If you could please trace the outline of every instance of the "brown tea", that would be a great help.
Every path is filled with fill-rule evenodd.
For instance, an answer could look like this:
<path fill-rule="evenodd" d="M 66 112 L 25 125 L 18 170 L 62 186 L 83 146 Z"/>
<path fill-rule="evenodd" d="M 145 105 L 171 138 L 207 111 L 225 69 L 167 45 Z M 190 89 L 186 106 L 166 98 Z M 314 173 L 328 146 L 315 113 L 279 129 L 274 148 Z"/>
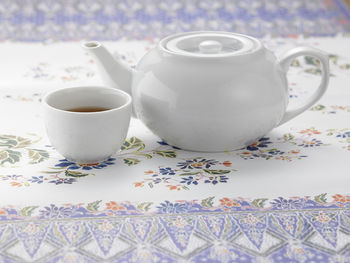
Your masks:
<path fill-rule="evenodd" d="M 72 112 L 87 112 L 85 113 L 92 112 L 98 112 L 103 111 L 110 110 L 109 108 L 101 107 L 89 106 L 85 106 L 87 107 L 78 107 L 66 110 Z"/>

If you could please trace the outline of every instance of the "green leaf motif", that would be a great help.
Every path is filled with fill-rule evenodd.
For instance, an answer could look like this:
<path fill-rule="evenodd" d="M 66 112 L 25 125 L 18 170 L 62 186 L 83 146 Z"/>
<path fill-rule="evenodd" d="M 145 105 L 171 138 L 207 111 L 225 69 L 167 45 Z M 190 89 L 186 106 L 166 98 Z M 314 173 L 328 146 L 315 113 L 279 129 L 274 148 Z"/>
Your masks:
<path fill-rule="evenodd" d="M 293 67 L 301 67 L 301 65 L 298 59 L 294 59 L 291 63 L 290 65 Z"/>
<path fill-rule="evenodd" d="M 327 193 L 323 193 L 323 194 L 318 195 L 314 197 L 314 200 L 318 203 L 323 204 L 327 203 Z"/>
<path fill-rule="evenodd" d="M 30 139 L 25 138 L 17 136 L 11 135 L 0 135 L 0 147 L 15 148 L 22 148 L 30 145 L 31 143 Z"/>
<path fill-rule="evenodd" d="M 338 61 L 339 56 L 334 54 L 330 54 L 329 57 L 330 60 L 336 65 Z"/>
<path fill-rule="evenodd" d="M 140 161 L 139 159 L 131 158 L 126 158 L 124 159 L 123 159 L 125 164 L 127 164 L 129 166 L 135 165 L 141 162 Z"/>
<path fill-rule="evenodd" d="M 265 202 L 269 199 L 265 198 L 261 198 L 253 200 L 252 205 L 259 208 L 263 208 L 265 204 Z"/>
<path fill-rule="evenodd" d="M 35 209 L 39 207 L 40 206 L 29 206 L 25 207 L 22 209 L 21 210 L 19 213 L 21 214 L 19 215 L 26 216 L 31 216 Z"/>
<path fill-rule="evenodd" d="M 1 150 L 0 153 L 0 157 L 1 165 L 7 162 L 13 164 L 20 161 L 21 153 L 19 152 L 7 149 L 8 150 Z"/>
<path fill-rule="evenodd" d="M 87 210 L 94 212 L 97 212 L 99 208 L 99 204 L 103 201 L 102 200 L 99 200 L 92 202 L 87 205 Z"/>
<path fill-rule="evenodd" d="M 201 202 L 201 205 L 204 207 L 209 208 L 213 207 L 213 203 L 214 205 L 213 201 L 215 197 L 209 197 L 205 199 L 204 198 Z"/>
<path fill-rule="evenodd" d="M 17 139 L 16 141 L 15 136 L 9 135 L 1 135 L 0 138 L 0 146 L 5 147 L 12 148 L 16 146 L 17 144 Z"/>
<path fill-rule="evenodd" d="M 58 174 L 64 171 L 64 167 L 63 169 L 54 171 L 41 171 L 41 173 L 52 174 Z M 50 169 L 54 169 L 56 167 L 50 167 Z"/>
<path fill-rule="evenodd" d="M 28 149 L 28 154 L 30 159 L 31 159 L 30 163 L 33 164 L 39 163 L 49 158 L 49 154 L 46 150 L 34 149 Z"/>
<path fill-rule="evenodd" d="M 171 158 L 175 158 L 177 157 L 177 153 L 174 151 L 154 151 L 154 155 L 155 154 L 165 157 Z"/>
<path fill-rule="evenodd" d="M 317 67 L 318 68 L 320 68 L 320 61 L 317 59 L 313 57 L 307 56 L 305 56 L 304 59 L 306 64 L 311 65 L 313 65 Z"/>
<path fill-rule="evenodd" d="M 186 190 L 190 190 L 189 189 L 188 187 L 183 185 L 182 188 L 182 189 Z"/>
<path fill-rule="evenodd" d="M 137 206 L 137 208 L 138 210 L 143 211 L 149 211 L 151 206 L 153 203 L 154 202 L 144 202 L 140 204 Z"/>
<path fill-rule="evenodd" d="M 311 108 L 311 111 L 321 111 L 325 109 L 326 107 L 326 106 L 319 104 Z"/>
<path fill-rule="evenodd" d="M 89 174 L 84 173 L 76 171 L 73 171 L 68 169 L 65 171 L 65 175 L 69 177 L 73 177 L 78 178 L 88 176 Z"/>
<path fill-rule="evenodd" d="M 290 134 L 292 133 L 286 133 L 288 134 L 284 134 L 283 137 L 284 141 L 289 141 L 294 139 L 294 135 Z"/>
<path fill-rule="evenodd" d="M 340 68 L 344 70 L 349 70 L 350 68 L 350 64 L 342 64 L 344 65 L 340 65 Z"/>
<path fill-rule="evenodd" d="M 325 135 L 330 136 L 331 136 L 335 134 L 336 134 L 337 130 L 338 129 L 330 129 L 326 131 L 329 132 Z"/>
<path fill-rule="evenodd" d="M 148 159 L 154 158 L 153 157 L 153 156 L 149 154 L 137 152 L 133 152 L 133 154 L 146 157 Z"/>
<path fill-rule="evenodd" d="M 138 148 L 136 151 L 142 151 L 145 147 L 145 146 L 144 142 L 136 137 L 132 137 L 130 138 L 125 140 L 125 141 L 121 148 L 122 151 L 127 150 Z"/>
<path fill-rule="evenodd" d="M 311 68 L 307 69 L 303 72 L 309 73 L 307 74 L 320 75 L 322 74 L 322 71 L 319 69 Z"/>
<path fill-rule="evenodd" d="M 187 172 L 179 174 L 179 176 L 195 175 L 196 175 L 200 173 L 200 171 L 196 171 L 198 172 Z"/>
<path fill-rule="evenodd" d="M 226 174 L 231 172 L 231 170 L 214 170 L 208 169 L 204 169 L 202 170 L 209 174 L 215 175 Z"/>

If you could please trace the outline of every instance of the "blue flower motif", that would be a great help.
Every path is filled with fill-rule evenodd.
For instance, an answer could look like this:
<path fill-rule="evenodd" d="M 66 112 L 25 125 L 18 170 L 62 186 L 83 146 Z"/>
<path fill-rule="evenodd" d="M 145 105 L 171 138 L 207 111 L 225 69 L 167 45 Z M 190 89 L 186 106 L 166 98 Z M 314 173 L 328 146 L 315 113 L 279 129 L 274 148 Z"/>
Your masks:
<path fill-rule="evenodd" d="M 255 151 L 260 149 L 258 148 L 265 148 L 269 146 L 267 145 L 273 143 L 268 140 L 270 139 L 266 137 L 262 137 L 264 138 L 261 138 L 257 141 L 250 145 L 245 148 L 250 151 Z"/>
<path fill-rule="evenodd" d="M 303 207 L 303 203 L 302 199 L 292 200 L 294 199 L 285 199 L 281 197 L 277 198 L 279 199 L 274 199 L 271 203 L 272 207 L 279 210 L 298 209 L 300 209 Z"/>
<path fill-rule="evenodd" d="M 2 178 L 2 180 L 17 180 L 19 178 L 24 177 L 21 175 L 8 175 L 0 178 Z"/>
<path fill-rule="evenodd" d="M 301 144 L 297 145 L 305 148 L 311 147 L 309 148 L 314 147 L 321 146 L 323 144 L 322 141 L 315 139 L 310 140 L 312 141 L 305 141 Z"/>
<path fill-rule="evenodd" d="M 159 212 L 168 214 L 175 213 L 184 213 L 188 211 L 188 209 L 187 205 L 180 203 L 172 203 L 168 201 L 164 201 L 166 202 L 159 204 L 161 205 L 157 207 Z"/>
<path fill-rule="evenodd" d="M 53 183 L 57 185 L 64 184 L 71 184 L 77 181 L 76 180 L 75 178 L 60 178 L 55 180 L 49 181 L 49 183 Z"/>
<path fill-rule="evenodd" d="M 66 159 L 62 159 L 58 161 L 60 162 L 54 166 L 61 167 L 69 167 L 71 169 L 79 169 L 79 167 L 73 162 L 71 162 Z M 73 166 L 75 167 L 76 165 L 76 168 L 73 168 Z"/>
<path fill-rule="evenodd" d="M 97 169 L 101 169 L 108 166 L 108 165 L 112 165 L 116 163 L 113 162 L 117 159 L 113 158 L 110 158 L 106 160 L 99 163 L 87 164 L 79 164 L 66 160 L 68 159 L 63 159 L 59 160 L 59 163 L 54 166 L 66 168 L 70 170 L 75 170 L 79 169 L 88 170 Z"/>
<path fill-rule="evenodd" d="M 341 133 L 343 134 L 339 134 L 335 137 L 345 138 L 350 137 L 350 130 L 349 132 Z"/>
<path fill-rule="evenodd" d="M 271 155 L 281 155 L 285 153 L 286 152 L 283 152 L 279 150 L 273 150 L 273 149 L 267 152 L 267 153 Z"/>
<path fill-rule="evenodd" d="M 157 141 L 158 144 L 165 146 L 170 146 L 175 149 L 180 150 L 181 150 L 181 148 L 174 146 L 169 145 L 169 144 L 164 141 Z"/>
<path fill-rule="evenodd" d="M 29 181 L 33 183 L 37 183 L 39 184 L 43 183 L 44 179 L 44 177 L 42 176 L 32 176 L 32 178 L 27 181 Z"/>
<path fill-rule="evenodd" d="M 159 184 L 162 180 L 161 178 L 157 178 L 153 180 L 154 185 L 155 184 Z"/>
<path fill-rule="evenodd" d="M 174 169 L 173 171 L 170 167 L 166 167 L 168 168 L 160 168 L 159 171 L 162 175 L 175 175 Z"/>
<path fill-rule="evenodd" d="M 210 183 L 214 185 L 216 185 L 218 183 L 227 183 L 228 177 L 224 176 L 213 176 L 209 177 L 206 181 L 205 179 L 204 183 Z"/>
<path fill-rule="evenodd" d="M 184 162 L 180 162 L 176 165 L 181 169 L 198 169 L 209 168 L 214 165 L 215 165 L 219 162 L 218 161 L 211 159 L 206 159 L 194 158 L 196 159 L 187 160 Z"/>
<path fill-rule="evenodd" d="M 40 216 L 44 218 L 64 218 L 69 217 L 72 215 L 73 211 L 70 207 L 58 207 L 53 204 L 51 204 L 50 207 L 44 207 L 44 210 L 40 210 Z"/>
<path fill-rule="evenodd" d="M 195 184 L 193 185 L 198 185 L 198 181 L 197 180 L 192 177 L 194 176 L 192 176 L 186 177 L 181 179 L 183 180 L 179 182 L 181 183 L 186 183 L 188 185 Z"/>

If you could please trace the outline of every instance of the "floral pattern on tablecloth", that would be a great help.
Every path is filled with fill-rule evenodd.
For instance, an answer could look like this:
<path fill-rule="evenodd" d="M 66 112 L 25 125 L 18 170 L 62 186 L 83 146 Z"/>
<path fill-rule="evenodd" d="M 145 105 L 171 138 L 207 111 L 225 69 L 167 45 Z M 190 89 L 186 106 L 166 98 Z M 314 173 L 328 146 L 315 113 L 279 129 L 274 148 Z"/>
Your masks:
<path fill-rule="evenodd" d="M 177 147 L 173 147 L 162 141 L 158 141 L 158 148 L 148 149 L 143 141 L 136 137 L 127 138 L 120 152 L 114 156 L 104 161 L 98 163 L 84 164 L 75 163 L 66 159 L 58 159 L 55 165 L 39 171 L 40 175 L 27 177 L 21 174 L 0 174 L 0 181 L 5 181 L 15 187 L 29 186 L 33 184 L 53 183 L 57 185 L 75 183 L 81 178 L 88 176 L 93 176 L 97 173 L 103 173 L 103 168 L 115 165 L 117 160 L 122 161 L 124 165 L 129 166 L 137 165 L 142 162 L 147 168 L 147 161 L 156 156 L 167 158 L 176 159 L 172 167 L 160 166 L 155 170 L 145 170 L 143 180 L 133 182 L 135 188 L 147 187 L 152 188 L 163 185 L 170 190 L 188 190 L 203 183 L 215 185 L 228 182 L 235 172 L 240 172 L 231 165 L 236 162 L 237 158 L 249 161 L 259 158 L 270 160 L 286 161 L 290 162 L 305 159 L 318 147 L 328 147 L 330 140 L 339 147 L 350 150 L 350 129 L 328 129 L 324 131 L 317 130 L 314 126 L 285 134 L 279 138 L 273 138 L 263 137 L 252 144 L 239 150 L 227 152 L 227 160 L 208 159 L 201 157 L 181 158 L 183 151 Z M 22 161 L 32 164 L 44 162 L 50 157 L 50 151 L 54 156 L 55 150 L 49 145 L 44 145 L 43 149 L 29 147 L 41 140 L 35 135 L 34 139 L 25 138 L 13 135 L 0 135 L 0 166 L 9 167 L 15 167 Z M 322 134 L 328 140 L 326 144 L 321 139 Z"/>

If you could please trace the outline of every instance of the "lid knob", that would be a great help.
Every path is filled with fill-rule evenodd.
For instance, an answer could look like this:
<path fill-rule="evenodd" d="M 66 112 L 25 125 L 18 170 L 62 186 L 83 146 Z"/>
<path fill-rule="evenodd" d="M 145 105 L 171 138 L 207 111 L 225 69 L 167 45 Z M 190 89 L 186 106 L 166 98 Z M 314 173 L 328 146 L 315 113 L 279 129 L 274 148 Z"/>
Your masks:
<path fill-rule="evenodd" d="M 222 45 L 220 42 L 213 40 L 204 40 L 206 41 L 202 41 L 199 45 L 199 49 L 201 53 L 207 54 L 211 54 L 220 53 L 222 49 Z"/>

